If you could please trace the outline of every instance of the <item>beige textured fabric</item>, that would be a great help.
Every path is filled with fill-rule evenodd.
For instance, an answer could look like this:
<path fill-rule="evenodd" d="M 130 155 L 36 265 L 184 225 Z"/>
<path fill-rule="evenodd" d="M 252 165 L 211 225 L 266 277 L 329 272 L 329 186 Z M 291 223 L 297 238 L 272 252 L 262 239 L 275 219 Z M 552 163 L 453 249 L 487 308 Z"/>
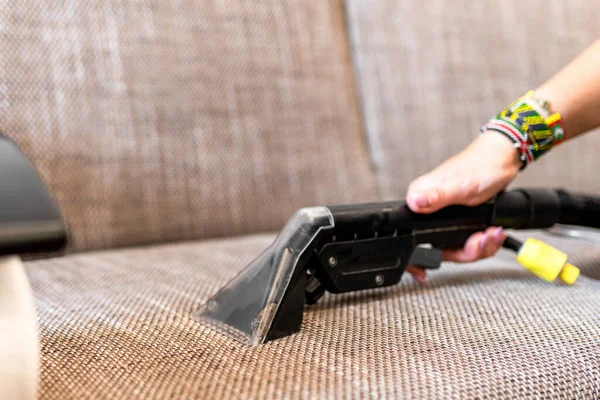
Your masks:
<path fill-rule="evenodd" d="M 404 195 L 411 180 L 426 172 L 462 149 L 476 136 L 481 125 L 516 98 L 545 81 L 600 36 L 600 9 L 596 0 L 526 1 L 470 1 L 354 0 L 348 0 L 349 25 L 369 142 L 385 198 L 397 198 Z M 538 186 L 560 186 L 575 190 L 597 191 L 600 187 L 600 176 L 596 172 L 600 167 L 600 134 L 596 133 L 567 144 L 549 154 L 522 174 L 515 184 Z"/>
<path fill-rule="evenodd" d="M 373 291 L 326 297 L 318 305 L 305 311 L 303 328 L 299 334 L 250 349 L 191 320 L 196 308 L 269 244 L 273 236 L 263 235 L 235 239 L 78 255 L 27 263 L 37 301 L 41 324 L 42 354 L 41 399 L 128 398 L 187 399 L 358 398 L 471 399 L 480 398 L 595 399 L 600 397 L 600 291 L 582 287 L 570 288 L 540 282 L 509 260 L 509 254 L 475 265 L 448 265 L 432 274 L 426 286 L 420 286 L 407 277 L 399 286 Z M 588 272 L 599 267 L 589 263 Z"/>
<path fill-rule="evenodd" d="M 13 138 L 36 164 L 58 202 L 72 230 L 73 248 L 78 250 L 207 237 L 278 229 L 299 206 L 375 200 L 375 182 L 360 125 L 342 9 L 339 1 L 234 1 L 32 0 L 7 0 L 0 2 L 0 130 Z"/>

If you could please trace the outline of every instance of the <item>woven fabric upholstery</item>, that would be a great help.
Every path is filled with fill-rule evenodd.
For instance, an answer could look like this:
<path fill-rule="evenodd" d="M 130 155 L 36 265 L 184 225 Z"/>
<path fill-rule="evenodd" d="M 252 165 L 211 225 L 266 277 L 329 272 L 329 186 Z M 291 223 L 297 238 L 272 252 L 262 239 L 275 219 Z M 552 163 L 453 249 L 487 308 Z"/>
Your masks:
<path fill-rule="evenodd" d="M 480 128 L 487 120 L 529 89 L 534 89 L 550 77 L 600 36 L 600 9 L 594 0 L 527 1 L 443 1 L 381 0 L 377 1 L 347 0 L 349 26 L 370 146 L 378 172 L 378 177 L 386 198 L 397 198 L 404 195 L 410 182 L 464 148 L 477 134 Z M 600 167 L 600 134 L 594 133 L 562 146 L 542 158 L 519 177 L 515 184 L 533 186 L 560 186 L 576 190 L 598 191 L 600 177 L 596 172 Z"/>
<path fill-rule="evenodd" d="M 38 168 L 70 224 L 73 250 L 80 250 L 218 236 L 277 229 L 301 206 L 375 200 L 375 182 L 360 126 L 343 13 L 339 1 L 263 1 L 61 0 L 7 0 L 0 2 L 0 130 L 16 141 Z"/>
<path fill-rule="evenodd" d="M 583 287 L 566 287 L 542 282 L 514 264 L 509 253 L 483 263 L 468 265 L 447 265 L 432 274 L 424 287 L 407 277 L 395 287 L 346 295 L 326 296 L 318 305 L 306 310 L 301 333 L 251 349 L 191 320 L 197 308 L 271 242 L 272 236 L 258 235 L 243 238 L 84 254 L 27 263 L 27 267 L 37 299 L 42 341 L 41 399 L 128 398 L 182 399 L 363 398 L 467 399 L 482 398 L 600 398 L 600 290 Z M 600 272 L 598 259 L 583 268 L 587 273 Z M 577 250 L 577 246 L 562 241 L 562 247 Z"/>

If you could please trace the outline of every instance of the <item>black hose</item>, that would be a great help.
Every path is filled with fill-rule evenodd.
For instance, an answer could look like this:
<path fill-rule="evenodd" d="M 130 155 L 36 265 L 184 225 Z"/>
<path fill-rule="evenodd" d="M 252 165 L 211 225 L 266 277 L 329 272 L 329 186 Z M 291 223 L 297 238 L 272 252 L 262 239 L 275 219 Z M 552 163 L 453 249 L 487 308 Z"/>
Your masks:
<path fill-rule="evenodd" d="M 500 226 L 511 229 L 542 229 L 549 228 L 558 223 L 562 224 L 582 226 L 600 229 L 600 197 L 587 195 L 573 194 L 563 190 L 549 189 L 518 189 L 501 193 L 496 198 L 494 204 L 494 213 L 491 225 Z"/>
<path fill-rule="evenodd" d="M 507 236 L 504 242 L 503 243 L 503 247 L 514 251 L 518 253 L 520 250 L 523 244 L 523 242 L 511 236 Z"/>
<path fill-rule="evenodd" d="M 557 192 L 561 205 L 561 215 L 559 223 L 563 224 L 589 227 L 594 228 L 600 228 L 600 197 L 587 195 L 572 194 L 562 190 L 557 191 Z"/>

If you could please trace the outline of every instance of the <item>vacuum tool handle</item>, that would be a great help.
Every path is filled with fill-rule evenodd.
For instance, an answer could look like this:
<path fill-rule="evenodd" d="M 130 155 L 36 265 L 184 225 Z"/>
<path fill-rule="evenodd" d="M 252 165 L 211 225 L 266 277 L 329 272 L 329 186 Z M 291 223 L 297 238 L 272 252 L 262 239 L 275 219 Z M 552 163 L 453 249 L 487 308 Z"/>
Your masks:
<path fill-rule="evenodd" d="M 328 207 L 332 214 L 335 224 L 336 235 L 343 235 L 347 233 L 394 232 L 416 231 L 464 226 L 472 226 L 489 225 L 493 215 L 494 203 L 487 203 L 476 207 L 456 206 L 450 206 L 431 214 L 418 214 L 410 210 L 404 201 L 396 201 L 388 202 L 335 206 Z"/>
<path fill-rule="evenodd" d="M 600 228 L 600 198 L 591 196 L 571 194 L 563 190 L 530 188 L 531 189 L 517 189 L 500 193 L 493 199 L 481 205 L 473 207 L 461 206 L 450 206 L 429 214 L 418 214 L 411 211 L 404 201 L 336 206 L 328 207 L 334 217 L 336 234 L 340 235 L 367 232 L 400 232 L 450 228 L 457 227 L 476 227 L 499 226 L 509 229 L 546 229 L 558 223 Z"/>

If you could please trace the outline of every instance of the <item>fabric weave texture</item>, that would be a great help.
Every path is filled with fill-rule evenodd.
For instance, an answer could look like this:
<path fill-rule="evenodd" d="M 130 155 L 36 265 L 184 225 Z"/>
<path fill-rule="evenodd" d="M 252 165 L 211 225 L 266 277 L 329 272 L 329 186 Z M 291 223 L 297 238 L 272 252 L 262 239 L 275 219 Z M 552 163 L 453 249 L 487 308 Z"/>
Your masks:
<path fill-rule="evenodd" d="M 301 333 L 257 347 L 248 347 L 193 320 L 197 308 L 273 241 L 273 236 L 261 235 L 240 238 L 84 254 L 28 263 L 28 269 L 36 295 L 41 322 L 42 354 L 41 399 L 123 398 L 194 399 L 358 398 L 470 399 L 481 398 L 570 398 L 595 399 L 600 397 L 600 291 L 583 287 L 573 288 L 543 282 L 516 264 L 511 253 L 502 253 L 494 259 L 471 265 L 446 265 L 431 274 L 423 287 L 405 276 L 399 286 L 345 295 L 328 295 L 315 306 L 306 308 Z M 592 256 L 587 246 L 569 241 L 555 242 L 563 249 Z M 600 274 L 597 261 L 573 260 L 588 274 Z"/>
<path fill-rule="evenodd" d="M 17 143 L 39 170 L 71 227 L 72 251 L 205 238 L 279 229 L 298 207 L 375 200 L 378 194 L 361 128 L 342 9 L 338 1 L 317 2 L 264 0 L 258 2 L 232 1 L 28 0 L 5 0 L 0 6 L 0 130 Z"/>

